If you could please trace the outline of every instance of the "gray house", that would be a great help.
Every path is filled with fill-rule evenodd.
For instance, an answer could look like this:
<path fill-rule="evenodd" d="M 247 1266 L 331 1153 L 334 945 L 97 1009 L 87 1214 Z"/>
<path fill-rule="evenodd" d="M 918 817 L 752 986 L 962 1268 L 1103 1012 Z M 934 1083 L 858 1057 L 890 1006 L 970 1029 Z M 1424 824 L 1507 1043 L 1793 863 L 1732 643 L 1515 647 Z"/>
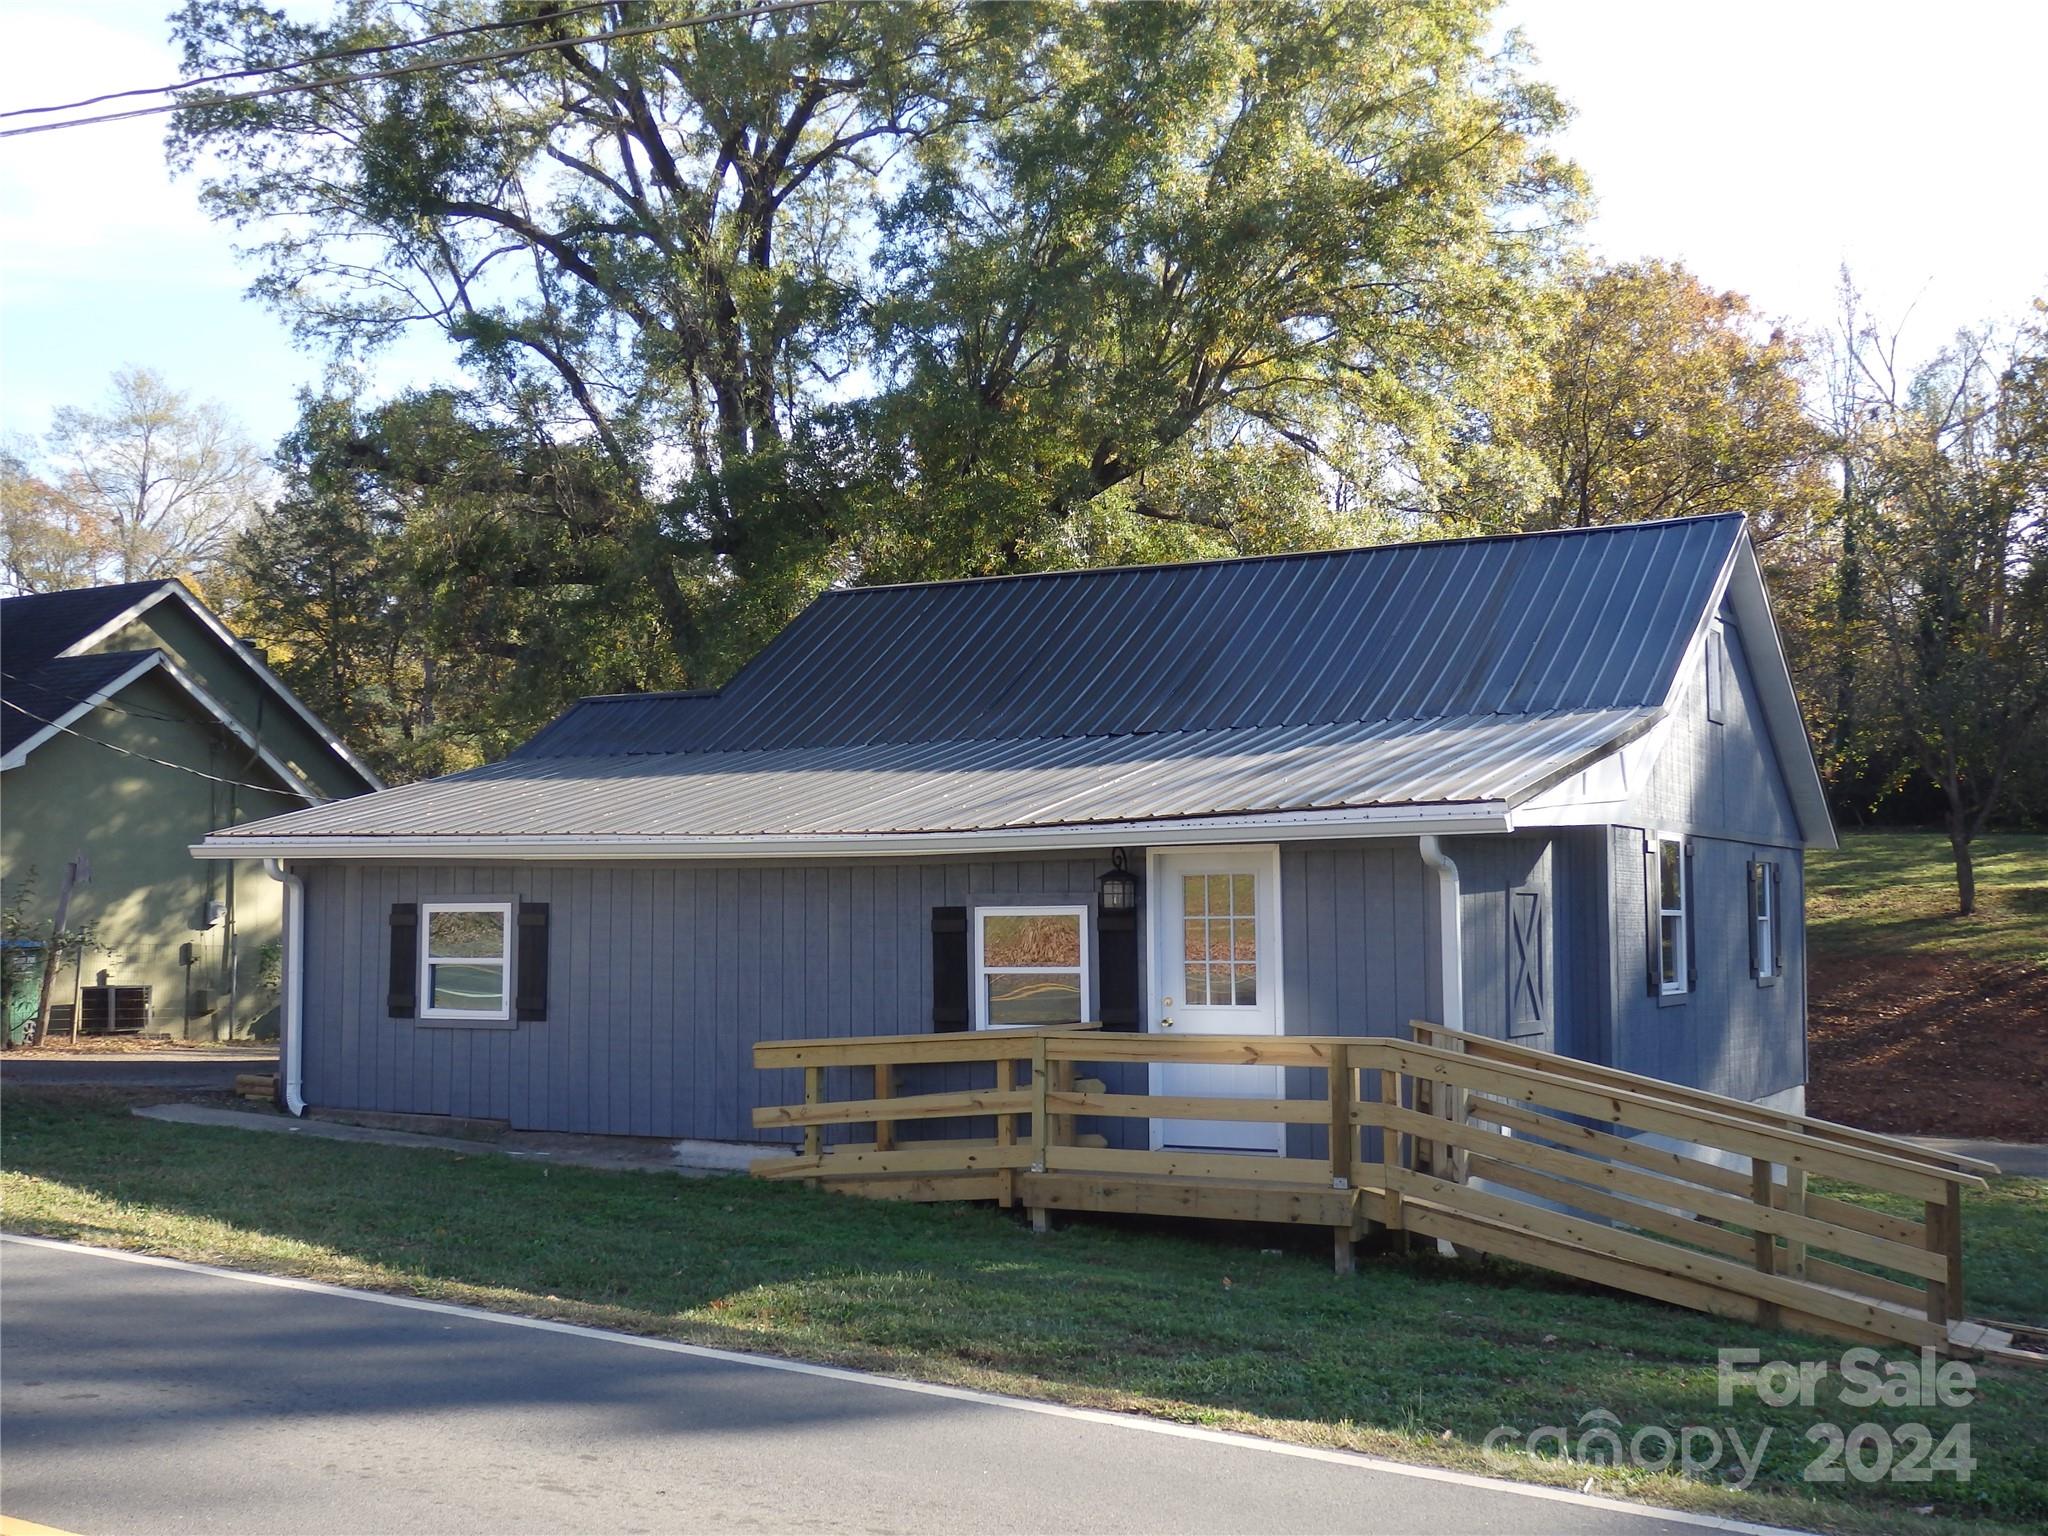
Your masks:
<path fill-rule="evenodd" d="M 1100 1020 L 1106 1029 L 1392 1035 L 1422 1017 L 1779 1107 L 1800 1108 L 1805 1078 L 1802 850 L 1835 845 L 1819 782 L 1744 520 L 1722 516 L 1541 534 L 827 592 L 721 691 L 585 699 L 497 765 L 215 832 L 202 857 L 263 857 L 288 888 L 285 1091 L 288 1104 L 487 1118 L 529 1129 L 748 1140 L 753 1106 L 789 1101 L 792 1086 L 750 1068 L 755 1041 Z M 1159 1065 L 1127 1069 L 1116 1091 L 1277 1096 L 1278 1067 Z M 1125 1119 L 1103 1129 L 1165 1145 L 1276 1151 L 1314 1128 Z"/>

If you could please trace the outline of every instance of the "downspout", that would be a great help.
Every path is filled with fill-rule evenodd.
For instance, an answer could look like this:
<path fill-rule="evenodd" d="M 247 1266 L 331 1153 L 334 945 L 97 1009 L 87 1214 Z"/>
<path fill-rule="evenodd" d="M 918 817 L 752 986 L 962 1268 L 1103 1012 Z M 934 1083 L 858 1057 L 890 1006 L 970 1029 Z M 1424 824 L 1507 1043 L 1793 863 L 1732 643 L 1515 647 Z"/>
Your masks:
<path fill-rule="evenodd" d="M 304 923 L 304 889 L 301 877 L 289 871 L 281 859 L 264 858 L 265 873 L 284 886 L 284 928 L 280 975 L 282 1016 L 280 1066 L 284 1109 L 294 1116 L 303 1116 L 306 1106 L 303 1095 L 302 1046 Z"/>
<path fill-rule="evenodd" d="M 1438 957 L 1443 1024 L 1450 1029 L 1464 1028 L 1462 974 L 1462 930 L 1460 910 L 1460 876 L 1454 861 L 1443 851 L 1438 835 L 1426 834 L 1418 838 L 1422 861 L 1436 872 L 1438 912 Z"/>

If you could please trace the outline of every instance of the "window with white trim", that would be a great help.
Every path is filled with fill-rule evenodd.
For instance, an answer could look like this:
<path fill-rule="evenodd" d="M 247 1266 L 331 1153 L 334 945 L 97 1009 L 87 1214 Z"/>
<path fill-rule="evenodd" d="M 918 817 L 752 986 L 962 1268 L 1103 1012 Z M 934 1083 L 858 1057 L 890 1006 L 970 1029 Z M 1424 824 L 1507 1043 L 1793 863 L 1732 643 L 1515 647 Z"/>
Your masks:
<path fill-rule="evenodd" d="M 1659 906 L 1657 963 L 1660 995 L 1684 994 L 1688 989 L 1688 897 L 1684 840 L 1681 836 L 1659 834 L 1656 840 L 1657 866 L 1657 898 Z"/>
<path fill-rule="evenodd" d="M 1760 980 L 1771 980 L 1777 973 L 1776 940 L 1776 864 L 1759 860 L 1754 869 L 1752 922 L 1754 927 L 1755 976 Z"/>
<path fill-rule="evenodd" d="M 1726 715 L 1727 658 L 1725 637 L 1722 622 L 1715 620 L 1709 630 L 1705 652 L 1705 677 L 1706 717 L 1710 723 L 1724 723 Z"/>
<path fill-rule="evenodd" d="M 1088 1006 L 1089 908 L 1077 906 L 977 907 L 974 934 L 974 1026 L 982 1029 L 1083 1022 Z"/>
<path fill-rule="evenodd" d="M 509 1018 L 513 903 L 428 902 L 421 905 L 420 1016 L 424 1018 L 503 1020 Z"/>

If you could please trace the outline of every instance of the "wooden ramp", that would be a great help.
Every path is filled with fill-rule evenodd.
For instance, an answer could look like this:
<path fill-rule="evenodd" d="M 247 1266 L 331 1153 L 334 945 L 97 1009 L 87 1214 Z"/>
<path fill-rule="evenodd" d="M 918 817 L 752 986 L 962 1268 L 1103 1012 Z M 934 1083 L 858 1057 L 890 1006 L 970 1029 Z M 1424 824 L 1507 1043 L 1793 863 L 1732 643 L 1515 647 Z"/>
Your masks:
<path fill-rule="evenodd" d="M 1960 1199 L 1996 1167 L 1908 1142 L 1418 1022 L 1412 1039 L 1104 1034 L 1091 1027 L 760 1043 L 757 1069 L 802 1072 L 803 1101 L 756 1110 L 755 1126 L 801 1130 L 802 1154 L 760 1162 L 753 1172 L 877 1199 L 993 1201 L 1026 1207 L 1041 1226 L 1054 1211 L 1110 1212 L 1328 1227 L 1340 1270 L 1350 1269 L 1354 1243 L 1374 1231 L 1507 1259 L 1722 1316 L 1862 1342 L 2031 1359 L 2006 1328 L 1965 1319 Z M 1110 1093 L 1095 1072 L 1110 1062 L 1272 1065 L 1308 1070 L 1321 1092 L 1283 1099 L 1183 1098 Z M 1132 1150 L 1111 1146 L 1104 1127 L 1148 1118 L 1260 1121 L 1288 1126 L 1289 1156 Z M 980 1086 L 904 1094 L 908 1077 L 933 1066 Z M 931 1132 L 973 1117 L 994 1125 L 994 1135 L 950 1139 Z M 1906 1198 L 1917 1217 L 1866 1202 L 1865 1194 Z M 1850 1187 L 1847 1197 L 1809 1190 L 1812 1176 Z"/>

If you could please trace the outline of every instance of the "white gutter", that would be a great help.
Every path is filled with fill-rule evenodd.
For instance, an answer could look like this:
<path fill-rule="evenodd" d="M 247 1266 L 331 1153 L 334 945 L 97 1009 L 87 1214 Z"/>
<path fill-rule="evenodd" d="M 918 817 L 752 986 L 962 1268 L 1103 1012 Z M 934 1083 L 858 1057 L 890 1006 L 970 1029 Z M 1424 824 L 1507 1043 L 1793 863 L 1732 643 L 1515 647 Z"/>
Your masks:
<path fill-rule="evenodd" d="M 1438 958 L 1440 978 L 1442 1022 L 1446 1028 L 1460 1029 L 1464 1027 L 1462 985 L 1462 934 L 1459 872 L 1454 862 L 1443 850 L 1438 835 L 1426 834 L 1418 839 L 1422 860 L 1436 872 L 1438 911 Z"/>
<path fill-rule="evenodd" d="M 493 834 L 326 834 L 281 832 L 258 836 L 216 834 L 189 849 L 199 859 L 263 858 L 422 861 L 801 858 L 823 856 L 919 856 L 950 852 L 1028 852 L 1050 848 L 1099 848 L 1121 843 L 1157 847 L 1233 841 L 1282 841 L 1371 836 L 1403 838 L 1442 829 L 1465 833 L 1503 833 L 1515 830 L 1513 814 L 1504 801 L 1491 800 L 1436 807 L 1378 807 L 915 833 L 654 835 L 626 834 L 499 835 Z"/>
<path fill-rule="evenodd" d="M 303 1116 L 307 1107 L 303 1096 L 302 1031 L 304 989 L 304 889 L 301 877 L 289 871 L 279 858 L 264 859 L 265 872 L 284 886 L 284 935 L 280 973 L 282 1014 L 280 1064 L 285 1107 L 291 1115 Z"/>

